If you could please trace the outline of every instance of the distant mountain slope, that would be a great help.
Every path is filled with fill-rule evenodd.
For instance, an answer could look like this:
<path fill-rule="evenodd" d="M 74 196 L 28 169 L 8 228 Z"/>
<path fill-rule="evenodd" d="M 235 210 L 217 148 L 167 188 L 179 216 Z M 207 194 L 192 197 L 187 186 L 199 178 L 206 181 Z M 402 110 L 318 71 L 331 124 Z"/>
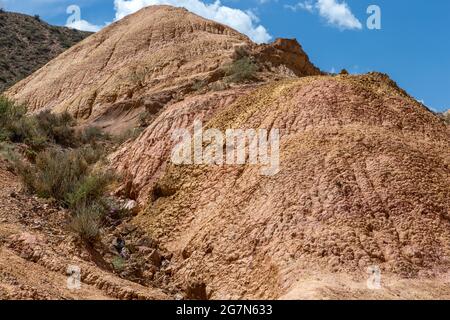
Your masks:
<path fill-rule="evenodd" d="M 0 12 L 0 47 L 1 51 L 0 60 L 0 93 L 20 80 L 26 77 L 41 67 L 61 53 L 83 39 L 90 35 L 90 33 L 71 29 L 63 27 L 52 26 L 44 22 L 37 17 L 33 17 L 17 13 L 5 12 Z"/>

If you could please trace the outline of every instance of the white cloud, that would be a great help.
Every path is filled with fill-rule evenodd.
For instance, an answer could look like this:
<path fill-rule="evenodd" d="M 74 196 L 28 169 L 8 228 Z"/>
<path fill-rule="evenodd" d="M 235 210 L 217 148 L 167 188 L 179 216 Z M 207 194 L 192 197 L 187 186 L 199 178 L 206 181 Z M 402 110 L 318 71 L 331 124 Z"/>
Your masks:
<path fill-rule="evenodd" d="M 85 20 L 78 20 L 67 24 L 66 23 L 66 27 L 83 31 L 96 32 L 102 29 L 104 27 L 92 24 Z"/>
<path fill-rule="evenodd" d="M 301 10 L 305 10 L 311 12 L 316 12 L 327 21 L 328 24 L 335 26 L 343 30 L 350 29 L 362 29 L 362 25 L 360 21 L 355 17 L 347 3 L 345 1 L 341 2 L 338 0 L 315 0 L 315 4 L 310 0 L 306 1 L 300 2 L 294 5 L 285 5 L 285 7 L 294 11 Z"/>
<path fill-rule="evenodd" d="M 358 19 L 354 16 L 346 2 L 339 3 L 335 0 L 318 0 L 316 6 L 319 10 L 319 14 L 327 20 L 331 25 L 335 25 L 342 29 L 362 29 L 362 25 Z"/>
<path fill-rule="evenodd" d="M 272 38 L 265 28 L 261 25 L 257 25 L 258 19 L 252 12 L 245 12 L 241 10 L 228 7 L 223 5 L 218 0 L 211 4 L 205 3 L 199 0 L 115 0 L 116 20 L 122 19 L 122 18 L 139 10 L 144 7 L 152 5 L 170 5 L 178 7 L 183 7 L 190 11 L 203 17 L 229 26 L 246 35 L 256 42 L 261 43 L 268 42 Z"/>
<path fill-rule="evenodd" d="M 312 1 L 310 0 L 311 1 L 298 2 L 297 4 L 291 5 L 284 5 L 284 7 L 291 10 L 295 12 L 299 10 L 303 10 L 311 12 L 313 12 L 315 7 Z"/>
<path fill-rule="evenodd" d="M 83 31 L 96 32 L 102 29 L 102 26 L 95 25 L 81 18 L 81 8 L 77 5 L 71 5 L 66 8 L 66 13 L 69 15 L 67 19 L 66 26 L 67 27 Z"/>

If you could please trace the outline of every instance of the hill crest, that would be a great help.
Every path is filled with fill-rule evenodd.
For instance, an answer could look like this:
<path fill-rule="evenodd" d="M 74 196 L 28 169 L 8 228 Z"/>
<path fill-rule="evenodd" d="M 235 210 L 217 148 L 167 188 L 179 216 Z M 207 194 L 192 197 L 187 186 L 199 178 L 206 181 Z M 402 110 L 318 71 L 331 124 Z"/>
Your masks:
<path fill-rule="evenodd" d="M 257 45 L 248 38 L 229 27 L 200 17 L 184 9 L 167 6 L 150 6 L 124 18 L 86 39 L 52 61 L 40 70 L 11 88 L 6 94 L 13 99 L 27 104 L 32 112 L 46 108 L 59 112 L 67 110 L 77 117 L 113 131 L 121 129 L 114 126 L 120 121 L 124 127 L 135 125 L 139 115 L 147 110 L 158 111 L 170 102 L 177 101 L 192 93 L 197 94 L 199 90 L 196 85 L 201 84 L 204 88 L 223 85 L 224 67 L 234 61 L 243 53 L 250 58 L 258 67 L 255 77 L 257 81 L 287 77 L 320 74 L 320 70 L 314 66 L 296 41 L 279 39 L 273 44 Z"/>

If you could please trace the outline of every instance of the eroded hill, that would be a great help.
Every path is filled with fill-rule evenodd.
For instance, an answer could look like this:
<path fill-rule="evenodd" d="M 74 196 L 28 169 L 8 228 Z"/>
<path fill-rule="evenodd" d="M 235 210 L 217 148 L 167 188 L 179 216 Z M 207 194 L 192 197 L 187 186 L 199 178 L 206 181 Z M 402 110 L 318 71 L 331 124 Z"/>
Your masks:
<path fill-rule="evenodd" d="M 222 80 L 225 76 L 223 67 L 242 56 L 248 57 L 256 67 L 255 81 L 295 76 L 321 74 L 319 70 L 310 63 L 308 58 L 296 41 L 281 39 L 270 45 L 256 45 L 245 36 L 226 26 L 202 18 L 183 9 L 166 6 L 150 6 L 107 27 L 69 50 L 28 78 L 22 81 L 7 92 L 8 96 L 20 102 L 26 103 L 32 111 L 48 108 L 57 112 L 67 110 L 77 118 L 87 120 L 115 132 L 136 124 L 141 113 L 147 112 L 151 114 L 158 113 L 164 106 L 189 94 L 216 85 L 223 85 Z"/>
<path fill-rule="evenodd" d="M 397 86 L 388 76 L 377 73 L 362 75 L 323 75 L 310 61 L 296 41 L 281 39 L 266 45 L 256 45 L 246 37 L 227 27 L 201 18 L 184 10 L 165 6 L 152 6 L 127 17 L 83 41 L 8 91 L 8 96 L 28 104 L 31 111 L 50 109 L 57 112 L 68 110 L 79 119 L 114 132 L 135 126 L 144 112 L 151 115 L 139 137 L 127 141 L 108 157 L 109 165 L 124 179 L 114 193 L 126 200 L 137 200 L 139 212 L 124 223 L 105 228 L 99 247 L 110 248 L 112 238 L 129 236 L 131 257 L 125 261 L 126 276 L 108 273 L 111 267 L 76 251 L 75 240 L 46 246 L 67 246 L 72 251 L 58 257 L 58 249 L 37 257 L 36 263 L 45 268 L 61 270 L 49 263 L 48 256 L 65 263 L 74 257 L 89 265 L 89 274 L 83 281 L 90 286 L 86 295 L 122 298 L 180 298 L 193 296 L 216 299 L 241 298 L 449 298 L 450 230 L 450 128 L 445 122 Z M 260 175 L 260 165 L 175 165 L 170 159 L 174 144 L 172 134 L 179 129 L 192 129 L 195 120 L 202 120 L 204 128 L 227 129 L 280 129 L 280 171 L 274 176 Z M 30 252 L 32 261 L 37 238 L 18 232 L 12 235 L 5 231 L 13 229 L 6 224 L 0 238 L 7 248 L 3 252 L 12 262 L 18 255 Z M 44 218 L 30 214 L 56 243 L 54 234 L 63 225 L 60 213 Z M 382 289 L 372 290 L 366 286 L 367 271 L 376 268 L 382 273 Z M 229 73 L 235 62 L 246 68 L 245 81 L 236 81 L 236 74 Z M 1 281 L 8 295 L 12 291 L 8 279 L 22 277 L 9 270 Z M 16 221 L 9 206 L 2 213 L 7 224 L 31 223 Z M 143 249 L 140 242 L 144 236 L 149 239 Z M 138 229 L 145 233 L 136 237 L 133 232 Z M 27 233 L 39 232 L 28 226 Z M 142 285 L 129 284 L 129 278 Z M 61 296 L 75 297 L 64 291 Z M 61 238 L 70 237 L 65 230 Z"/>
<path fill-rule="evenodd" d="M 162 174 L 156 170 L 164 158 L 156 152 L 164 142 L 157 138 L 158 128 L 167 125 L 167 115 L 163 115 L 133 143 L 127 145 L 115 157 L 113 163 L 136 180 L 137 191 L 142 181 L 148 181 L 143 193 L 136 194 L 147 202 L 147 209 L 135 220 L 174 252 L 178 266 L 175 275 L 181 282 L 193 273 L 205 281 L 213 298 L 256 298 L 303 297 L 296 281 L 315 274 L 334 274 L 337 284 L 342 274 L 362 276 L 369 266 L 379 266 L 384 274 L 417 279 L 440 275 L 448 270 L 450 253 L 450 201 L 450 131 L 440 119 L 401 90 L 386 76 L 377 73 L 361 76 L 322 76 L 271 84 L 242 95 L 233 103 L 216 109 L 205 126 L 222 130 L 229 128 L 279 128 L 281 132 L 281 171 L 273 177 L 261 176 L 258 166 L 182 166 L 168 163 Z M 195 117 L 185 117 L 184 127 Z"/>

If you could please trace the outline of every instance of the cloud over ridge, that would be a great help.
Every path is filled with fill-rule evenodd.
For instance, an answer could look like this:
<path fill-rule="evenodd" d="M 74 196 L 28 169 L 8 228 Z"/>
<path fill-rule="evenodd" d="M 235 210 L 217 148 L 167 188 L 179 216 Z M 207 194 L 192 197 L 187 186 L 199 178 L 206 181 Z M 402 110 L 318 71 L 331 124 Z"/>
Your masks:
<path fill-rule="evenodd" d="M 345 1 L 341 2 L 337 0 L 306 0 L 298 3 L 294 5 L 285 5 L 284 7 L 293 11 L 304 10 L 310 12 L 317 12 L 320 16 L 324 18 L 328 24 L 339 28 L 343 30 L 362 29 L 362 25 L 360 21 L 355 17 L 347 3 Z"/>
<path fill-rule="evenodd" d="M 229 7 L 223 5 L 218 0 L 210 4 L 205 3 L 199 0 L 115 0 L 114 5 L 116 13 L 116 20 L 120 20 L 127 15 L 131 14 L 147 6 L 154 5 L 170 5 L 178 7 L 183 7 L 196 14 L 203 17 L 229 26 L 246 35 L 254 41 L 258 43 L 268 42 L 272 38 L 266 29 L 262 25 L 258 25 L 258 18 L 252 13 Z"/>

